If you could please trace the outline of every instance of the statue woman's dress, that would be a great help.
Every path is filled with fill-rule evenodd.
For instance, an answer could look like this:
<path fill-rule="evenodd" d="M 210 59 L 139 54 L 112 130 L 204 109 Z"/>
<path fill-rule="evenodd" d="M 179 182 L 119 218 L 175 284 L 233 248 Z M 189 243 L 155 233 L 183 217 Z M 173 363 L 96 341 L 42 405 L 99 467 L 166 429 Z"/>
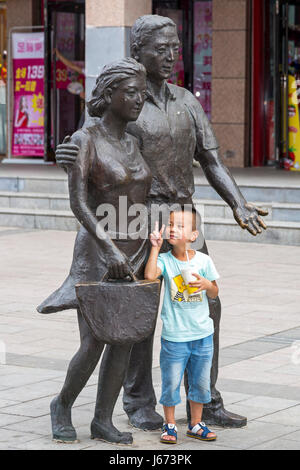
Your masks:
<path fill-rule="evenodd" d="M 69 171 L 69 186 L 71 199 L 78 200 L 85 199 L 88 209 L 95 215 L 99 205 L 105 203 L 112 204 L 116 210 L 116 236 L 120 236 L 119 223 L 119 196 L 126 196 L 128 207 L 135 203 L 144 204 L 151 185 L 151 173 L 139 150 L 137 142 L 133 136 L 126 134 L 123 144 L 109 135 L 101 123 L 95 126 L 79 130 L 72 137 L 72 142 L 80 147 L 79 157 L 74 165 Z M 51 313 L 67 309 L 78 308 L 75 290 L 76 283 L 100 281 L 107 270 L 106 259 L 98 241 L 82 224 L 75 241 L 72 265 L 68 276 L 60 288 L 50 295 L 38 308 L 39 313 Z M 143 271 L 149 248 L 147 237 L 143 239 L 132 240 L 132 239 L 113 240 L 117 247 L 129 258 L 134 272 L 138 279 L 143 279 Z M 82 173 L 84 192 L 79 188 L 70 187 L 70 173 L 72 181 L 72 172 Z M 136 217 L 128 217 L 128 221 L 132 220 Z M 148 219 L 144 222 L 148 226 Z"/>

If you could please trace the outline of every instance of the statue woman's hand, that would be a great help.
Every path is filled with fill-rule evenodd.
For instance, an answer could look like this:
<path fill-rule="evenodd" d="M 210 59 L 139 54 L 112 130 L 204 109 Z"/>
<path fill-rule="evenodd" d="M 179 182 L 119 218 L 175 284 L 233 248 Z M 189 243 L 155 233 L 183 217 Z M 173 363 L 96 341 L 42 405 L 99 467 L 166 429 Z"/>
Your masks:
<path fill-rule="evenodd" d="M 129 259 L 120 251 L 118 250 L 114 250 L 109 256 L 108 254 L 107 260 L 108 274 L 110 278 L 115 279 L 120 279 L 124 278 L 129 275 L 132 271 L 132 267 L 131 267 Z"/>

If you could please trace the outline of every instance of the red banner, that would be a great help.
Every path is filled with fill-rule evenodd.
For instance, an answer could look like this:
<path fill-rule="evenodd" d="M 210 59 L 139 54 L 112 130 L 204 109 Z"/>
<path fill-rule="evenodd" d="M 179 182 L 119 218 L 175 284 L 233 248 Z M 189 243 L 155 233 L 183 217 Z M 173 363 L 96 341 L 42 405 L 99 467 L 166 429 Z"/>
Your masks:
<path fill-rule="evenodd" d="M 13 33 L 12 41 L 13 43 L 13 66 L 14 88 L 14 114 L 12 144 L 12 156 L 44 156 L 44 34 L 40 32 L 36 33 Z"/>

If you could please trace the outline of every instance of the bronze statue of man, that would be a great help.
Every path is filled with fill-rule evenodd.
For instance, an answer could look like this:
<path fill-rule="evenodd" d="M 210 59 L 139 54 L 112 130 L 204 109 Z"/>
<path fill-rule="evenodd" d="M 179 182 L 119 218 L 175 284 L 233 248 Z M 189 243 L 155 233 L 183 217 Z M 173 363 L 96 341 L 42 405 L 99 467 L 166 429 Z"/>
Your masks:
<path fill-rule="evenodd" d="M 138 139 L 142 155 L 152 172 L 152 183 L 148 199 L 148 204 L 191 204 L 194 191 L 193 157 L 199 162 L 210 184 L 227 204 L 232 208 L 234 217 L 238 224 L 253 235 L 261 232 L 266 226 L 261 217 L 268 213 L 247 202 L 241 193 L 228 169 L 224 165 L 218 153 L 218 145 L 209 122 L 199 102 L 190 92 L 183 88 L 167 83 L 178 57 L 179 40 L 175 23 L 169 18 L 156 15 L 145 15 L 136 21 L 131 30 L 131 56 L 146 67 L 147 75 L 147 90 L 145 104 L 137 121 L 129 123 L 127 131 Z M 155 411 L 156 400 L 151 375 L 152 361 L 153 335 L 142 342 L 133 346 L 129 366 L 124 384 L 124 408 L 132 425 L 144 430 L 157 429 L 162 423 L 162 418 Z M 215 386 L 218 374 L 219 338 L 219 328 L 221 313 L 221 302 L 218 297 L 213 300 L 209 298 L 210 314 L 214 322 L 214 355 L 211 373 L 211 387 L 212 401 L 204 407 L 203 420 L 211 424 L 232 427 L 240 427 L 246 424 L 246 418 L 229 412 L 224 408 L 221 396 Z M 56 156 L 58 163 L 66 168 L 76 160 L 77 148 L 65 141 L 58 148 Z M 205 241 L 201 251 L 208 254 Z M 90 124 L 89 117 L 85 126 Z"/>

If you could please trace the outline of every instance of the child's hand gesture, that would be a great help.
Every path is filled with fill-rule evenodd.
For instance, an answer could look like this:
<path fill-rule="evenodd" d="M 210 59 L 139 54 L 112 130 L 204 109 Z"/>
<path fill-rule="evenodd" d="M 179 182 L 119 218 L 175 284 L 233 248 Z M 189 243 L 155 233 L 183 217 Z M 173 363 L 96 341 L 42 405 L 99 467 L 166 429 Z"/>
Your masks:
<path fill-rule="evenodd" d="M 158 221 L 155 222 L 155 227 L 154 231 L 150 234 L 150 241 L 153 247 L 156 247 L 160 249 L 163 243 L 163 237 L 162 237 L 165 227 L 165 225 L 164 224 L 159 232 L 158 227 Z"/>

